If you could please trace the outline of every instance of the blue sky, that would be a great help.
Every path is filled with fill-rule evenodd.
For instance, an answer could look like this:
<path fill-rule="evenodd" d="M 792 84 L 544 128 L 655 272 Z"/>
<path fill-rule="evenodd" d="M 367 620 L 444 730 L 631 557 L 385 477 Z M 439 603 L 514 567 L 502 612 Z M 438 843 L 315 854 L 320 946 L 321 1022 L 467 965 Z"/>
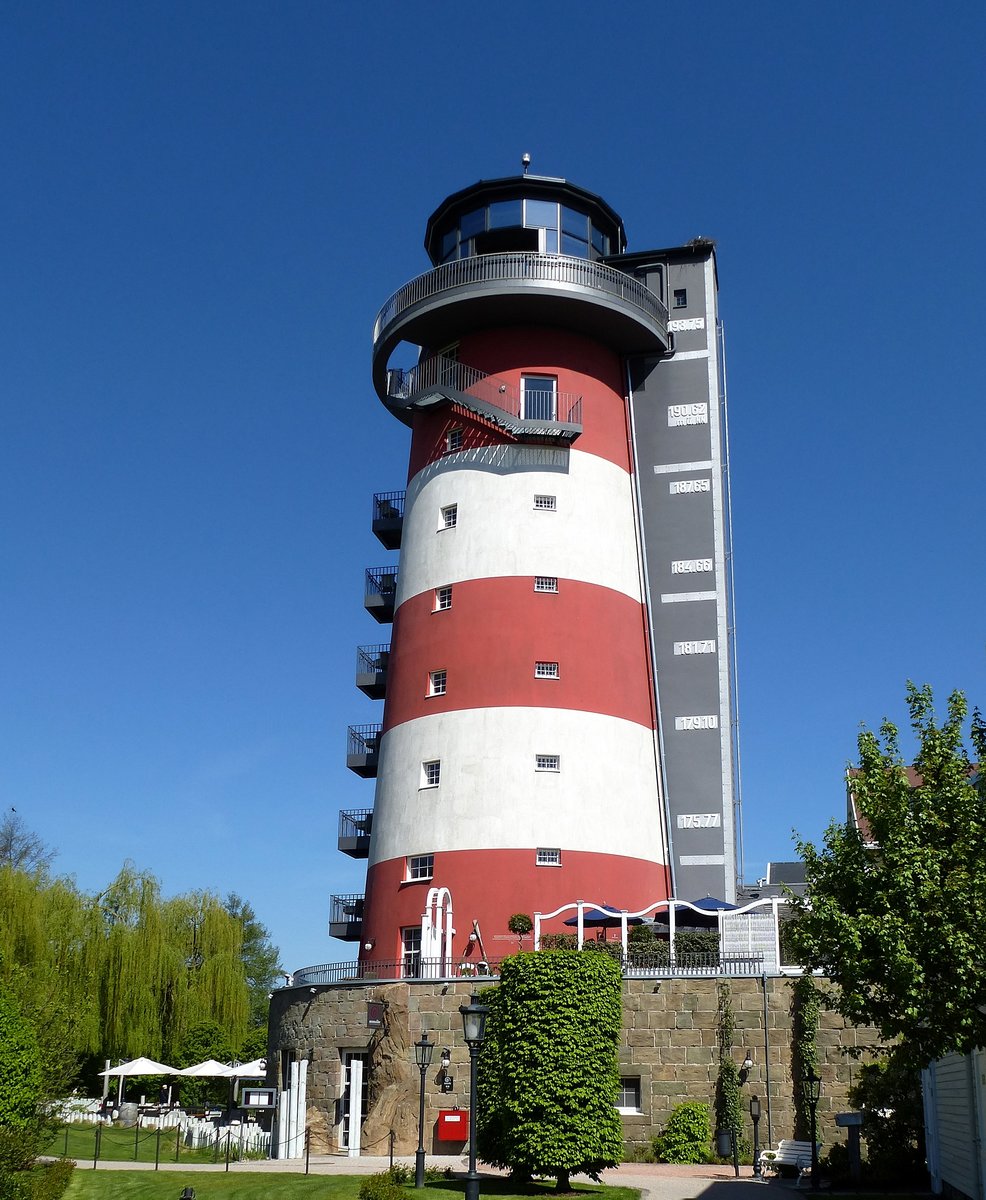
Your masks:
<path fill-rule="evenodd" d="M 485 9 L 434 3 L 7 3 L 0 14 L 0 464 L 2 661 L 0 799 L 60 851 L 57 868 L 96 891 L 129 859 L 158 875 L 167 893 L 200 887 L 247 896 L 292 967 L 350 957 L 352 949 L 325 936 L 328 894 L 360 890 L 364 867 L 336 853 L 337 810 L 369 804 L 373 787 L 345 770 L 345 728 L 379 713 L 352 685 L 355 647 L 382 634 L 362 608 L 362 568 L 389 559 L 370 534 L 371 493 L 403 486 L 407 433 L 375 399 L 368 376 L 372 317 L 391 292 L 427 266 L 421 242 L 427 216 L 445 195 L 479 179 L 515 173 L 526 150 L 537 173 L 564 176 L 604 196 L 625 219 L 632 250 L 715 237 L 728 352 L 747 878 L 792 853 L 791 828 L 813 839 L 845 809 L 842 776 L 860 725 L 904 716 L 905 679 L 962 690 L 986 708 L 981 465 L 985 441 L 982 320 L 986 10 L 981 5 L 801 4 L 505 3 Z"/>

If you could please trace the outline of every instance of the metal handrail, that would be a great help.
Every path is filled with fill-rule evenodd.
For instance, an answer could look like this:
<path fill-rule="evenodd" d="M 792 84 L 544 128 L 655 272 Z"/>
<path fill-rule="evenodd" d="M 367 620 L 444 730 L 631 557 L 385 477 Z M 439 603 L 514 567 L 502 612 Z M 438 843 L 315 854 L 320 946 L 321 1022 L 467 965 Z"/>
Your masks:
<path fill-rule="evenodd" d="M 397 566 L 392 566 L 374 568 L 367 568 L 365 572 L 365 595 L 369 597 L 373 595 L 392 596 L 396 593 L 397 579 Z"/>
<path fill-rule="evenodd" d="M 439 961 L 415 959 L 412 963 L 407 960 L 373 961 L 337 963 L 305 967 L 293 973 L 293 986 L 395 979 L 452 980 L 480 978 L 498 978 L 501 959 L 478 963 L 456 962 L 450 973 L 442 973 Z M 622 966 L 623 978 L 731 977 L 761 977 L 764 973 L 763 958 L 757 955 L 746 957 L 694 953 L 677 955 L 674 964 L 669 963 L 665 955 L 632 954 Z M 351 900 L 356 898 L 344 897 L 339 899 Z"/>
<path fill-rule="evenodd" d="M 373 645 L 357 646 L 356 669 L 356 674 L 380 674 L 387 670 L 390 648 L 390 643 Z"/>
<path fill-rule="evenodd" d="M 372 520 L 381 520 L 390 520 L 403 518 L 406 493 L 405 489 L 373 494 Z"/>
<path fill-rule="evenodd" d="M 532 420 L 541 425 L 582 424 L 582 395 L 575 393 L 544 390 L 526 398 L 520 387 L 504 379 L 488 374 L 457 360 L 441 355 L 434 355 L 409 369 L 394 368 L 387 371 L 387 397 L 404 402 L 423 389 L 443 386 L 469 395 L 517 420 Z M 554 413 L 535 410 L 546 401 L 554 407 Z"/>
<path fill-rule="evenodd" d="M 381 722 L 351 726 L 347 730 L 347 756 L 374 754 L 379 750 L 379 742 L 383 727 Z"/>
<path fill-rule="evenodd" d="M 339 810 L 339 829 L 338 834 L 339 838 L 354 838 L 362 836 L 369 836 L 372 823 L 373 808 L 369 809 Z"/>
<path fill-rule="evenodd" d="M 639 310 L 658 323 L 666 324 L 668 313 L 662 301 L 639 280 L 606 264 L 573 256 L 522 252 L 479 255 L 449 262 L 421 275 L 404 285 L 382 307 L 374 322 L 373 341 L 377 344 L 384 328 L 415 304 L 450 290 L 474 284 L 506 282 L 554 283 L 581 287 L 615 297 Z"/>
<path fill-rule="evenodd" d="M 330 895 L 330 923 L 354 923 L 362 920 L 365 894 Z"/>

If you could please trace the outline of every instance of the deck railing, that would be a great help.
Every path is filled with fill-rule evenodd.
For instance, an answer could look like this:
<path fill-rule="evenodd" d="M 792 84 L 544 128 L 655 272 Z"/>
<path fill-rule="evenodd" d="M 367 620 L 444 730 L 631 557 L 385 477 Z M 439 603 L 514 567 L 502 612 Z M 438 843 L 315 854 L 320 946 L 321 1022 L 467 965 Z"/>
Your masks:
<path fill-rule="evenodd" d="M 517 385 L 442 355 L 435 355 L 408 369 L 390 369 L 387 373 L 387 396 L 395 400 L 407 400 L 424 389 L 444 386 L 469 395 L 517 420 L 529 420 L 541 424 L 582 424 L 582 395 L 545 389 L 525 393 Z"/>
<path fill-rule="evenodd" d="M 637 279 L 604 263 L 572 256 L 521 252 L 474 256 L 449 262 L 419 276 L 403 286 L 384 305 L 375 319 L 373 338 L 374 344 L 378 342 L 385 328 L 416 304 L 462 287 L 485 284 L 524 283 L 558 285 L 598 292 L 632 306 L 664 328 L 668 318 L 667 308 L 660 299 Z"/>

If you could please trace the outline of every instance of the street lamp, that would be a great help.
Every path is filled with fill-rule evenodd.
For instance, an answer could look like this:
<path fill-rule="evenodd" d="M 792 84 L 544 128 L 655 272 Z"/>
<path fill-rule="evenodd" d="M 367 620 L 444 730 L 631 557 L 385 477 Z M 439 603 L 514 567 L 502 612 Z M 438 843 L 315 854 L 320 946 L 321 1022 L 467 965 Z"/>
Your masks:
<path fill-rule="evenodd" d="M 761 1103 L 759 1097 L 752 1095 L 749 1106 L 749 1110 L 753 1127 L 753 1175 L 758 1178 L 762 1176 L 759 1145 L 759 1123 L 761 1115 Z"/>
<path fill-rule="evenodd" d="M 421 1189 L 424 1185 L 425 1159 L 424 1136 L 425 1088 L 426 1073 L 431 1062 L 434 1049 L 434 1044 L 429 1041 L 428 1032 L 423 1032 L 420 1040 L 414 1043 L 415 1060 L 420 1072 L 419 1121 L 419 1139 L 415 1157 L 415 1187 Z"/>
<path fill-rule="evenodd" d="M 469 1005 L 461 1005 L 458 1010 L 462 1016 L 465 1040 L 469 1049 L 470 1057 L 470 1110 L 469 1133 L 469 1168 L 466 1178 L 464 1200 L 479 1200 L 479 1176 L 476 1170 L 476 1101 L 477 1065 L 480 1049 L 485 1036 L 486 1021 L 489 1010 L 487 1006 L 481 1003 L 478 995 L 472 994 Z"/>
<path fill-rule="evenodd" d="M 820 1188 L 820 1180 L 818 1170 L 817 1131 L 817 1108 L 820 1096 L 821 1086 L 821 1079 L 810 1066 L 808 1070 L 802 1077 L 801 1084 L 803 1099 L 809 1110 L 810 1120 L 811 1152 L 811 1189 L 817 1192 Z"/>

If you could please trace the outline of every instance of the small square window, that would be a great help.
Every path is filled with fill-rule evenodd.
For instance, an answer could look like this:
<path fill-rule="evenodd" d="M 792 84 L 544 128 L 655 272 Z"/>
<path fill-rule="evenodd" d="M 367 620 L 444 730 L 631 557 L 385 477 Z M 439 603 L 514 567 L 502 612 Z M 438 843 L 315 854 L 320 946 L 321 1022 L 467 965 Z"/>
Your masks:
<path fill-rule="evenodd" d="M 542 848 L 538 847 L 536 851 L 536 865 L 541 866 L 561 866 L 561 852 L 560 848 Z"/>
<path fill-rule="evenodd" d="M 452 585 L 436 588 L 435 595 L 435 610 L 438 611 L 450 609 L 452 606 Z"/>
<path fill-rule="evenodd" d="M 434 788 L 440 786 L 441 776 L 441 760 L 430 760 L 422 763 L 421 778 L 420 788 Z"/>
<path fill-rule="evenodd" d="M 447 529 L 456 527 L 457 523 L 457 503 L 443 507 L 441 510 L 441 517 L 442 521 L 441 528 Z"/>
<path fill-rule="evenodd" d="M 429 696 L 440 696 L 446 694 L 447 684 L 447 673 L 445 669 L 429 672 L 428 693 Z"/>
<path fill-rule="evenodd" d="M 560 772 L 560 756 L 556 754 L 544 754 L 538 753 L 535 757 L 535 767 L 536 771 Z"/>
<path fill-rule="evenodd" d="M 535 592 L 558 593 L 558 577 L 535 576 L 534 588 Z"/>
<path fill-rule="evenodd" d="M 620 1113 L 629 1114 L 637 1114 L 642 1112 L 641 1103 L 641 1082 L 639 1077 L 621 1077 L 617 1098 L 616 1108 Z"/>
<path fill-rule="evenodd" d="M 559 662 L 539 661 L 535 662 L 535 671 L 534 673 L 536 678 L 553 679 L 559 678 Z"/>
<path fill-rule="evenodd" d="M 406 861 L 406 877 L 407 881 L 422 880 L 428 880 L 433 877 L 434 869 L 434 854 L 409 856 Z"/>
<path fill-rule="evenodd" d="M 460 426 L 448 431 L 446 437 L 446 446 L 447 452 L 455 452 L 462 449 L 463 439 L 463 430 Z"/>
<path fill-rule="evenodd" d="M 676 309 L 687 307 L 687 289 L 675 289 L 673 292 L 673 307 Z"/>
<path fill-rule="evenodd" d="M 534 498 L 534 506 L 535 510 L 550 511 L 555 511 L 557 507 L 557 500 L 556 495 L 536 494 Z"/>

